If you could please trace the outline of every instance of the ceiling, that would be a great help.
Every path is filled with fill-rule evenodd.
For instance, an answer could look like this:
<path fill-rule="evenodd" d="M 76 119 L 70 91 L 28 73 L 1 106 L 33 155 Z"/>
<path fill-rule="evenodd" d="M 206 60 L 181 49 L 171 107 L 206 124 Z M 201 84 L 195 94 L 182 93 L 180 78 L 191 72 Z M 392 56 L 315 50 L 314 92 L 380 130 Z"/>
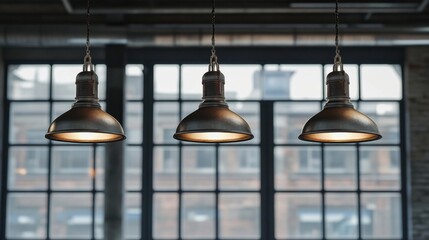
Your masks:
<path fill-rule="evenodd" d="M 211 0 L 124 0 L 100 0 L 91 2 L 91 30 L 100 43 L 117 42 L 131 42 L 135 38 L 153 40 L 153 36 L 197 36 L 201 38 L 210 33 L 210 22 Z M 277 35 L 297 37 L 310 36 L 321 36 L 333 34 L 334 13 L 335 1 L 314 0 L 216 0 L 216 12 L 217 34 L 228 36 L 244 35 Z M 0 8 L 0 45 L 20 45 L 40 43 L 44 45 L 70 43 L 82 43 L 76 33 L 85 29 L 86 0 L 1 0 Z M 419 40 L 429 43 L 429 0 L 410 0 L 374 1 L 340 0 L 340 32 L 346 36 L 352 35 L 356 38 L 375 39 Z"/>

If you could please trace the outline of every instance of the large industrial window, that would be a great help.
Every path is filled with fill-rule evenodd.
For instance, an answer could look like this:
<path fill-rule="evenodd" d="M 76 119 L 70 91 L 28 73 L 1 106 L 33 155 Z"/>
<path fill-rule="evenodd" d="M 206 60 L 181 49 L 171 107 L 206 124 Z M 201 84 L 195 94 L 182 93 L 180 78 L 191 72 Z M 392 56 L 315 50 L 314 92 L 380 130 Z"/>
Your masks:
<path fill-rule="evenodd" d="M 307 119 L 323 107 L 325 94 L 324 77 L 331 69 L 332 65 L 248 64 L 221 64 L 221 70 L 226 78 L 226 97 L 231 109 L 246 118 L 256 138 L 248 142 L 231 144 L 198 144 L 175 141 L 172 136 L 180 119 L 196 109 L 201 99 L 201 79 L 208 65 L 180 64 L 135 64 L 126 66 L 126 118 L 125 123 L 127 135 L 126 162 L 125 229 L 126 239 L 262 239 L 405 239 L 403 218 L 405 195 L 402 127 L 402 71 L 399 65 L 350 64 L 344 66 L 351 79 L 350 94 L 356 108 L 372 117 L 377 122 L 383 136 L 382 140 L 360 144 L 320 144 L 304 142 L 296 139 Z M 6 196 L 2 224 L 3 239 L 103 239 L 103 210 L 104 144 L 83 145 L 49 142 L 43 136 L 51 120 L 69 108 L 74 97 L 74 77 L 81 69 L 81 65 L 31 64 L 7 65 L 7 84 L 6 109 L 8 132 L 5 141 L 7 161 L 7 189 L 2 190 Z M 105 99 L 105 65 L 97 65 L 96 69 L 100 79 L 100 98 Z M 149 118 L 153 119 L 150 127 L 142 123 Z M 149 216 L 143 209 L 149 205 Z M 149 91 L 143 86 L 154 86 Z M 144 135 L 154 136 L 148 140 Z"/>
<path fill-rule="evenodd" d="M 60 65 L 16 64 L 7 66 L 7 108 L 9 112 L 7 140 L 7 193 L 5 221 L 1 221 L 6 234 L 0 239 L 102 239 L 103 230 L 104 148 L 103 144 L 73 144 L 49 141 L 44 138 L 48 125 L 53 119 L 69 109 L 75 96 L 75 76 L 82 70 L 82 65 Z M 125 202 L 126 238 L 136 239 L 140 237 L 141 194 L 135 190 L 141 190 L 141 148 L 130 146 L 126 148 L 126 172 L 127 176 Z M 136 81 L 136 67 L 128 67 L 127 72 L 127 83 L 134 88 L 127 92 L 127 99 L 139 99 L 140 102 L 128 102 L 127 123 L 136 131 L 128 131 L 129 144 L 141 140 L 141 127 L 138 123 L 142 121 L 142 86 L 142 67 L 138 72 L 138 81 Z M 106 65 L 96 65 L 96 71 L 99 77 L 99 96 L 104 110 Z"/>

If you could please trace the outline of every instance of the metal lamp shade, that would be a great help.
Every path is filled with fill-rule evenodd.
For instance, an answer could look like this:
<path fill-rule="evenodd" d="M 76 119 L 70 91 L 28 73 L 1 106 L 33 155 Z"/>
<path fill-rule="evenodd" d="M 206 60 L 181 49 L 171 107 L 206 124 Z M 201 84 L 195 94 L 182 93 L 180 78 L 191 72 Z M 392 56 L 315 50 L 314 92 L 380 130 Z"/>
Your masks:
<path fill-rule="evenodd" d="M 328 101 L 321 112 L 318 113 L 308 120 L 304 127 L 299 139 L 307 141 L 330 143 L 344 143 L 363 142 L 376 140 L 381 138 L 378 128 L 374 121 L 362 113 L 354 109 L 349 97 L 349 76 L 342 70 L 340 71 L 334 71 L 328 74 L 327 81 L 328 90 L 327 99 Z"/>
<path fill-rule="evenodd" d="M 325 108 L 308 120 L 303 129 L 302 133 L 299 137 L 299 139 L 309 141 L 318 142 L 333 143 L 362 142 L 376 140 L 381 138 L 376 125 L 370 118 L 351 107 L 334 107 L 330 108 Z"/>
<path fill-rule="evenodd" d="M 76 80 L 76 101 L 70 110 L 61 115 L 53 121 L 49 127 L 45 137 L 51 140 L 81 143 L 98 143 L 118 141 L 125 139 L 124 132 L 119 122 L 109 114 L 101 110 L 98 98 L 98 77 L 92 69 L 90 71 L 86 70 L 87 65 L 84 65 L 84 71 L 78 74 Z"/>
<path fill-rule="evenodd" d="M 253 138 L 250 128 L 245 120 L 226 106 L 211 106 L 209 107 L 202 107 L 190 114 L 181 121 L 177 128 L 174 138 L 179 140 L 195 142 L 205 142 L 209 143 L 224 142 L 235 142 L 249 140 Z"/>
<path fill-rule="evenodd" d="M 109 114 L 105 112 L 98 107 L 74 107 L 61 115 L 53 121 L 49 127 L 47 134 L 45 136 L 49 139 L 59 141 L 71 142 L 90 143 L 96 143 L 117 141 L 122 140 L 125 138 L 123 129 L 122 128 L 118 121 Z"/>
<path fill-rule="evenodd" d="M 197 110 L 190 114 L 181 121 L 178 126 L 176 132 L 173 137 L 178 140 L 193 142 L 212 143 L 221 143 L 245 141 L 253 138 L 253 135 L 247 122 L 237 114 L 229 109 L 224 97 L 224 85 L 225 79 L 223 74 L 218 70 L 216 71 L 210 71 L 203 75 L 203 101 Z"/>

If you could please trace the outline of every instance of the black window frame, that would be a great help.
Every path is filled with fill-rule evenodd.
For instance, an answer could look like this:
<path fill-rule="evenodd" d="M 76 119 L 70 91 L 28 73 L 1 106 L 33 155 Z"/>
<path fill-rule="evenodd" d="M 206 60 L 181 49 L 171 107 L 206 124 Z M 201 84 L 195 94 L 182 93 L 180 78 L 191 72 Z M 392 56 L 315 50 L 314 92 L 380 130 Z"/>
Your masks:
<path fill-rule="evenodd" d="M 153 167 L 152 162 L 153 152 L 146 149 L 153 149 L 153 96 L 153 65 L 158 64 L 205 64 L 210 54 L 209 49 L 205 47 L 150 47 L 146 48 L 127 48 L 127 64 L 144 64 L 144 101 L 143 124 L 144 134 L 142 143 L 143 151 L 142 197 L 142 214 L 141 239 L 147 240 L 152 239 L 152 214 L 153 198 L 148 196 L 153 196 Z M 8 166 L 6 159 L 8 159 L 8 134 L 10 103 L 7 98 L 7 66 L 11 64 L 43 64 L 81 64 L 81 48 L 4 48 L 3 53 L 4 58 L 3 95 L 3 117 L 2 156 L 3 160 L 1 166 L 0 219 L 6 219 L 7 176 Z M 330 47 L 218 47 L 219 64 L 331 64 L 334 53 L 334 49 Z M 363 64 L 399 64 L 404 70 L 405 47 L 344 47 L 342 50 L 344 63 Z M 261 239 L 266 240 L 275 239 L 274 234 L 274 165 L 272 161 L 261 161 L 260 169 L 261 173 Z M 403 86 L 402 95 L 402 100 L 398 101 L 399 105 L 400 127 L 401 188 L 400 193 L 402 197 L 402 239 L 408 239 L 409 232 L 408 227 L 408 165 L 406 159 L 405 101 L 406 97 Z M 261 116 L 269 116 L 260 119 L 260 124 L 272 126 L 261 132 L 260 149 L 261 159 L 274 159 L 273 122 L 273 101 L 269 100 L 260 101 Z M 94 48 L 93 60 L 101 65 L 104 61 L 105 48 Z M 6 229 L 6 224 L 3 220 L 0 229 L 0 237 L 5 239 Z M 358 234 L 358 239 L 362 239 L 360 228 Z M 360 214 L 360 205 L 358 201 L 358 214 Z M 404 71 L 402 71 L 402 78 L 404 84 Z M 321 194 L 328 192 L 322 189 Z M 325 214 L 324 206 L 321 213 Z M 322 226 L 323 237 L 325 231 Z M 360 189 L 356 193 L 361 194 Z M 46 230 L 49 231 L 49 223 Z M 321 224 L 325 225 L 323 219 Z M 48 206 L 48 216 L 50 211 Z M 93 194 L 96 192 L 94 187 Z"/>

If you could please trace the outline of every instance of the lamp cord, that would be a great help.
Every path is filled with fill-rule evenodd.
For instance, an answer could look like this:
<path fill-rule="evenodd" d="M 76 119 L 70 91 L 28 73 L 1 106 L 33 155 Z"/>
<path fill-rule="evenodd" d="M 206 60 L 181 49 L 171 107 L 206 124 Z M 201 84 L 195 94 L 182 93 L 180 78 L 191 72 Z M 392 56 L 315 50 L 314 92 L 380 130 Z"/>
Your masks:
<path fill-rule="evenodd" d="M 215 55 L 215 22 L 216 18 L 215 11 L 215 0 L 212 0 L 212 9 L 211 13 L 212 17 L 212 34 L 211 41 L 212 47 L 211 51 L 212 55 Z"/>
<path fill-rule="evenodd" d="M 335 48 L 336 46 L 334 61 L 334 70 L 338 70 L 338 66 L 340 66 L 342 72 L 343 68 L 340 54 L 339 45 L 339 5 L 338 0 L 336 0 L 335 7 Z"/>
<path fill-rule="evenodd" d="M 89 65 L 91 68 L 92 70 L 92 66 L 90 52 L 90 0 L 88 0 L 87 3 L 87 7 L 86 24 L 87 28 L 86 37 L 86 54 L 84 60 L 84 67 Z"/>
<path fill-rule="evenodd" d="M 215 45 L 215 22 L 216 18 L 215 7 L 215 0 L 212 0 L 212 9 L 211 13 L 212 19 L 212 30 L 211 45 L 212 45 L 209 69 L 209 71 L 215 71 L 215 69 L 219 70 L 219 66 L 217 60 Z"/>

